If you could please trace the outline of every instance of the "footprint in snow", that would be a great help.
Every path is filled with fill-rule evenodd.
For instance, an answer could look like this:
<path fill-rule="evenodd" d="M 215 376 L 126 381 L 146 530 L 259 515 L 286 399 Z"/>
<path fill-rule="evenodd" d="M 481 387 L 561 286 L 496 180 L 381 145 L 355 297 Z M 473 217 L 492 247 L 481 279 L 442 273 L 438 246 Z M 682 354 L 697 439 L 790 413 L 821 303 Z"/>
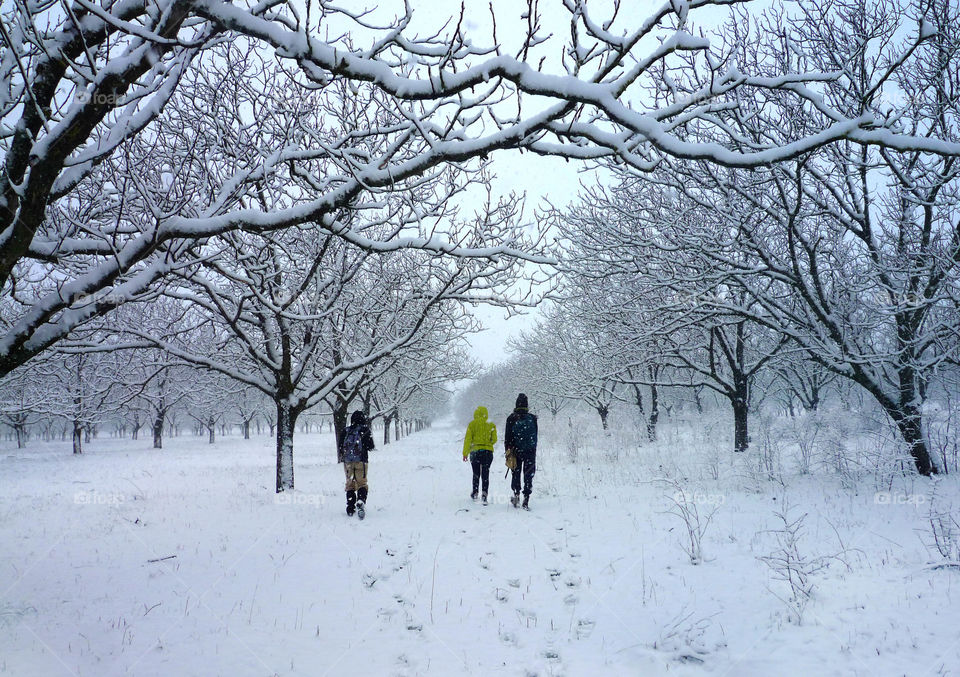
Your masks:
<path fill-rule="evenodd" d="M 588 619 L 580 619 L 577 623 L 576 633 L 577 639 L 581 639 L 589 637 L 592 633 L 596 625 L 595 621 Z"/>
<path fill-rule="evenodd" d="M 507 582 L 509 586 L 515 588 L 519 589 L 521 584 L 521 583 L 520 579 L 509 579 Z"/>
<path fill-rule="evenodd" d="M 579 602 L 579 598 L 573 594 L 569 594 L 563 600 L 565 605 L 570 606 L 575 606 Z"/>
<path fill-rule="evenodd" d="M 499 635 L 500 640 L 504 643 L 511 646 L 518 646 L 518 641 L 517 637 L 513 633 L 505 631 L 501 631 Z"/>
<path fill-rule="evenodd" d="M 550 662 L 555 663 L 560 662 L 561 659 L 559 653 L 551 649 L 549 649 L 542 652 L 543 657 Z"/>
<path fill-rule="evenodd" d="M 535 624 L 537 620 L 537 615 L 534 611 L 526 609 L 517 609 L 517 613 L 521 621 L 525 621 L 529 627 L 530 622 Z"/>

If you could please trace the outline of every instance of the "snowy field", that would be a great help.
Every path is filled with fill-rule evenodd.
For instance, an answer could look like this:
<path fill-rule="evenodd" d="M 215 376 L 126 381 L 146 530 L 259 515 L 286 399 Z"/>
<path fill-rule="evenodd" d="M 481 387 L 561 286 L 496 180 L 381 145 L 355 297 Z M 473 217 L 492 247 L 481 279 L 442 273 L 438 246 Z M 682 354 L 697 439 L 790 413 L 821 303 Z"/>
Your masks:
<path fill-rule="evenodd" d="M 530 513 L 510 507 L 500 448 L 492 473 L 492 504 L 483 508 L 469 500 L 469 467 L 460 461 L 460 426 L 436 426 L 373 453 L 368 517 L 361 523 L 343 512 L 342 476 L 328 435 L 297 435 L 295 492 L 275 497 L 273 440 L 226 438 L 211 446 L 192 436 L 168 439 L 164 450 L 151 450 L 149 440 L 95 440 L 82 457 L 71 457 L 67 444 L 35 442 L 21 452 L 4 443 L 0 456 L 0 674 L 9 675 L 367 675 L 949 675 L 960 674 L 960 573 L 929 547 L 929 481 L 902 478 L 879 494 L 876 480 L 791 475 L 783 484 L 756 477 L 747 458 L 734 462 L 714 444 L 664 427 L 660 444 L 634 448 L 612 437 L 606 450 L 555 442 L 542 447 Z M 778 550 L 778 509 L 795 519 L 806 513 L 797 552 L 814 569 L 812 597 L 797 624 L 788 587 L 762 559 Z M 654 479 L 675 476 L 702 518 L 717 508 L 702 537 L 703 563 L 694 566 L 683 549 L 687 526 L 677 515 L 677 487 Z M 939 501 L 960 506 L 955 476 L 939 481 Z"/>

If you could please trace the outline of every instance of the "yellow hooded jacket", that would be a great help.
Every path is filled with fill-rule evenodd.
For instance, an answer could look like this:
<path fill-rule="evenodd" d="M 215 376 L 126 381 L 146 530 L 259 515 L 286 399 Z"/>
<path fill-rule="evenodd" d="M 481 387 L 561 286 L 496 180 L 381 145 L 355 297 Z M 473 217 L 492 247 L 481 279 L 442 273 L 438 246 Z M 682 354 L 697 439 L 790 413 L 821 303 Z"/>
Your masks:
<path fill-rule="evenodd" d="M 496 425 L 487 421 L 488 411 L 484 406 L 479 406 L 475 411 L 473 420 L 468 424 L 463 445 L 463 457 L 467 458 L 472 451 L 483 450 L 492 450 L 497 439 Z"/>

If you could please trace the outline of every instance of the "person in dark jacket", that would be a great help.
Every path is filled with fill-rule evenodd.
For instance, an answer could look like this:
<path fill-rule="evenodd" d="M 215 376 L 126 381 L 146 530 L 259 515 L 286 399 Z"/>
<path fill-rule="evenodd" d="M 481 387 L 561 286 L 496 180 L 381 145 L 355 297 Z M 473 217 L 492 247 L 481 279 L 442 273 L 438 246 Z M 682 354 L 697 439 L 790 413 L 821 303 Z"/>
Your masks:
<path fill-rule="evenodd" d="M 532 483 L 536 468 L 536 452 L 538 440 L 538 426 L 537 417 L 529 412 L 527 395 L 520 393 L 517 398 L 514 411 L 507 417 L 505 433 L 505 447 L 508 454 L 512 453 L 516 460 L 512 473 L 511 487 L 513 491 L 511 502 L 514 507 L 518 506 L 521 489 L 521 474 L 523 478 L 523 509 L 529 509 L 529 499 L 532 489 Z"/>
<path fill-rule="evenodd" d="M 340 449 L 340 459 L 343 464 L 346 477 L 346 509 L 347 515 L 352 515 L 356 512 L 361 520 L 365 517 L 365 505 L 368 494 L 367 472 L 368 464 L 368 452 L 375 448 L 370 428 L 364 413 L 358 410 L 351 415 L 351 423 L 344 432 Z"/>

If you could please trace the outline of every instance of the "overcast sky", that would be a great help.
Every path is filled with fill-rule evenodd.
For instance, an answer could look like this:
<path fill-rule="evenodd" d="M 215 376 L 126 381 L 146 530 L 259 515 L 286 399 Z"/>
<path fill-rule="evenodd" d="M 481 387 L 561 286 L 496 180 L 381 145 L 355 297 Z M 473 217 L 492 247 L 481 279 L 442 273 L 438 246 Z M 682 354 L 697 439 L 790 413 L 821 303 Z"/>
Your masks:
<path fill-rule="evenodd" d="M 533 218 L 535 209 L 545 197 L 555 206 L 560 207 L 571 201 L 579 191 L 581 178 L 589 181 L 589 175 L 577 173 L 584 169 L 584 165 L 555 158 L 546 158 L 511 151 L 500 153 L 493 157 L 495 175 L 494 190 L 498 193 L 506 193 L 510 191 L 527 192 L 525 216 L 528 221 Z M 470 338 L 473 355 L 485 365 L 489 366 L 506 359 L 506 344 L 509 339 L 532 325 L 536 317 L 536 310 L 507 319 L 503 309 L 481 307 L 474 310 L 477 317 L 484 323 L 486 330 Z"/>

